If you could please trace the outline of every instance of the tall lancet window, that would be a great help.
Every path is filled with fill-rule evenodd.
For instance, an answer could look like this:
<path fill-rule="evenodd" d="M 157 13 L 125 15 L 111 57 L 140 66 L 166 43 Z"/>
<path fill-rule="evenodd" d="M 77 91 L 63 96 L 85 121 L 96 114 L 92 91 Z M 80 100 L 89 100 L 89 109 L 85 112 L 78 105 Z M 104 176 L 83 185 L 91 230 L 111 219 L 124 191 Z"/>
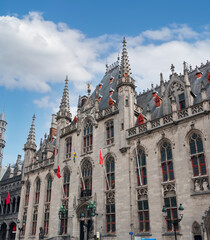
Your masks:
<path fill-rule="evenodd" d="M 52 183 L 52 178 L 50 175 L 47 182 L 47 189 L 46 198 L 46 202 L 50 202 L 51 201 L 51 197 Z"/>
<path fill-rule="evenodd" d="M 147 178 L 146 161 L 146 157 L 145 153 L 141 148 L 140 150 L 139 148 L 137 157 L 136 161 L 136 165 L 137 179 L 137 185 L 139 186 L 148 184 L 147 183 Z"/>
<path fill-rule="evenodd" d="M 201 136 L 195 133 L 194 132 L 190 138 L 190 142 L 189 140 L 190 146 L 190 152 L 192 164 L 193 172 L 193 176 L 195 177 L 205 175 L 207 174 L 206 163 L 204 153 L 203 142 Z"/>
<path fill-rule="evenodd" d="M 81 186 L 82 186 L 81 191 L 81 197 L 91 196 L 92 194 L 92 165 L 90 161 L 89 160 L 85 160 L 85 161 L 82 166 L 82 177 L 81 181 L 82 179 Z"/>
<path fill-rule="evenodd" d="M 65 168 L 64 175 L 64 180 L 63 185 L 64 193 L 64 197 L 69 197 L 69 193 L 70 183 L 70 172 L 66 169 Z"/>
<path fill-rule="evenodd" d="M 160 150 L 161 152 L 161 164 L 162 168 L 163 182 L 174 180 L 173 160 L 172 153 L 172 149 L 170 143 L 166 142 L 164 142 L 161 146 Z"/>
<path fill-rule="evenodd" d="M 28 182 L 26 186 L 25 200 L 25 206 L 28 206 L 29 201 L 30 187 L 30 183 Z"/>
<path fill-rule="evenodd" d="M 106 186 L 107 190 L 106 195 L 106 232 L 109 233 L 115 233 L 116 229 L 116 224 L 115 205 L 115 162 L 113 157 L 111 156 L 107 159 L 106 164 L 106 175 L 107 173 L 106 180 Z"/>
<path fill-rule="evenodd" d="M 84 154 L 86 152 L 88 152 L 92 150 L 93 140 L 93 125 L 91 121 L 89 119 L 85 124 L 84 128 L 83 141 L 83 150 Z"/>
<path fill-rule="evenodd" d="M 40 193 L 40 189 L 41 183 L 39 178 L 36 183 L 36 187 L 35 198 L 35 204 L 39 204 Z"/>

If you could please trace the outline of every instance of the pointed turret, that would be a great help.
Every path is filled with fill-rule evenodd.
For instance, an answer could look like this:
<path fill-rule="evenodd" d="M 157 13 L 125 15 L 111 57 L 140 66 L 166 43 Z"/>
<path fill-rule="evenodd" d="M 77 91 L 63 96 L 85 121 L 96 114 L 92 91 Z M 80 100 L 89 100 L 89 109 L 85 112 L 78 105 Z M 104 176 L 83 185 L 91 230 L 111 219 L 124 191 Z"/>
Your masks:
<path fill-rule="evenodd" d="M 126 42 L 127 44 L 125 37 L 123 39 L 123 47 L 121 60 L 120 73 L 120 77 L 126 77 L 131 75 L 130 70 L 130 66 L 128 58 L 128 54 L 126 46 Z"/>
<path fill-rule="evenodd" d="M 117 82 L 117 87 L 116 85 L 117 91 L 122 86 L 126 86 L 124 85 L 131 86 L 134 90 L 135 88 L 135 82 L 133 78 L 131 77 L 130 66 L 128 58 L 128 54 L 126 46 L 126 41 L 124 36 L 123 41 L 123 47 L 121 59 L 121 63 L 119 73 L 119 78 Z"/>
<path fill-rule="evenodd" d="M 32 120 L 31 128 L 30 129 L 26 144 L 25 143 L 24 148 L 25 152 L 27 150 L 31 150 L 36 151 L 35 136 L 35 115 L 34 113 Z"/>
<path fill-rule="evenodd" d="M 57 120 L 61 119 L 59 118 L 64 118 L 69 121 L 71 122 L 71 118 L 72 118 L 70 111 L 69 98 L 68 79 L 68 76 L 66 76 L 65 83 L 65 85 L 62 98 L 61 101 L 60 107 L 58 112 L 57 115 Z"/>
<path fill-rule="evenodd" d="M 186 62 L 183 63 L 184 67 L 184 78 L 185 86 L 190 86 L 189 78 L 187 66 Z"/>
<path fill-rule="evenodd" d="M 161 92 L 161 96 L 163 96 L 165 91 L 165 86 L 164 82 L 163 75 L 164 74 L 160 73 L 160 82 Z"/>

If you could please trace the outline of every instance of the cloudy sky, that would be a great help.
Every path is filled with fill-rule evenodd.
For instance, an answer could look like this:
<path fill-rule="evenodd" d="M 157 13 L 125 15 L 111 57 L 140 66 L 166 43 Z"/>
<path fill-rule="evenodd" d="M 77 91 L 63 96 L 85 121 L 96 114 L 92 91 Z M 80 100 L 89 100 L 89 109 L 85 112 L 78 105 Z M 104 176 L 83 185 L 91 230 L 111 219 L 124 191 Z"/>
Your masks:
<path fill-rule="evenodd" d="M 105 63 L 111 64 L 117 60 L 117 56 L 121 53 L 123 35 L 127 40 L 127 45 L 132 73 L 137 85 L 137 93 L 152 87 L 151 84 L 159 84 L 159 76 L 162 71 L 165 81 L 169 78 L 171 64 L 175 64 L 175 69 L 178 73 L 183 72 L 183 60 L 194 68 L 210 59 L 210 34 L 209 11 L 210 5 L 209 0 L 192 1 L 140 0 L 133 0 L 129 1 L 123 0 L 88 0 L 41 0 L 32 1 L 20 0 L 0 0 L 0 112 L 4 109 L 8 124 L 6 132 L 6 146 L 4 150 L 4 165 L 15 162 L 18 154 L 24 155 L 22 149 L 27 138 L 33 114 L 36 114 L 36 142 L 39 147 L 40 138 L 49 130 L 51 119 L 51 114 L 57 112 L 62 94 L 66 75 L 69 79 L 70 99 L 70 107 L 74 117 L 76 110 L 78 96 L 86 94 L 87 82 L 92 82 L 92 89 L 99 83 L 105 72 Z"/>

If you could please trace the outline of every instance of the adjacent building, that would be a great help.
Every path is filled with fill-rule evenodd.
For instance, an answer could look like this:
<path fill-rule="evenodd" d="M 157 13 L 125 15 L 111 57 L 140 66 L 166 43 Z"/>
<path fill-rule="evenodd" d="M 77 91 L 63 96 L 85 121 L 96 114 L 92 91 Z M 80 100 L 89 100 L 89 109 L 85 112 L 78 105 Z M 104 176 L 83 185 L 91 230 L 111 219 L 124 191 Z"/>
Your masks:
<path fill-rule="evenodd" d="M 87 96 L 79 96 L 78 102 L 77 115 L 72 118 L 69 101 L 68 77 L 66 78 L 64 90 L 58 114 L 52 116 L 52 124 L 49 132 L 40 143 L 38 148 L 35 143 L 35 116 L 33 116 L 32 124 L 27 141 L 24 147 L 25 152 L 23 168 L 21 197 L 19 214 L 20 224 L 23 228 L 20 239 L 92 239 L 100 234 L 101 239 L 108 240 L 122 240 L 130 238 L 129 233 L 133 233 L 136 239 L 143 237 L 168 240 L 174 238 L 173 222 L 179 218 L 178 209 L 181 203 L 184 208 L 184 215 L 176 229 L 178 239 L 186 240 L 193 239 L 210 239 L 210 192 L 209 185 L 210 163 L 210 146 L 209 142 L 210 134 L 210 66 L 209 62 L 193 69 L 184 62 L 183 74 L 177 74 L 173 65 L 171 67 L 171 76 L 166 82 L 160 73 L 160 84 L 143 93 L 137 94 L 135 81 L 132 77 L 128 57 L 125 38 L 124 41 L 121 59 L 106 68 L 106 72 L 103 78 L 92 93 L 89 83 Z M 163 205 L 168 217 L 163 217 Z M 97 211 L 91 211 L 93 204 Z"/>

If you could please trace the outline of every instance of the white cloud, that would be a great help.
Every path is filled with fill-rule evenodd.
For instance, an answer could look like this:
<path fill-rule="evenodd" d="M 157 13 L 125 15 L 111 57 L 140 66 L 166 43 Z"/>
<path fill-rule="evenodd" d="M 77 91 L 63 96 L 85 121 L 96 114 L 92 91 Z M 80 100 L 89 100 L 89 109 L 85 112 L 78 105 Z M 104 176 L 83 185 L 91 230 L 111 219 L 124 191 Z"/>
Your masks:
<path fill-rule="evenodd" d="M 107 56 L 109 64 L 116 62 L 117 52 L 121 47 L 122 36 L 116 35 L 104 35 L 93 38 L 89 38 L 80 31 L 76 29 L 70 29 L 66 24 L 62 23 L 56 24 L 50 21 L 46 21 L 40 13 L 32 12 L 22 18 L 11 16 L 4 16 L 0 17 L 0 81 L 0 85 L 10 88 L 24 88 L 32 91 L 45 92 L 50 91 L 54 83 L 63 82 L 66 75 L 68 75 L 70 80 L 71 85 L 70 94 L 74 93 L 69 105 L 73 107 L 77 106 L 77 98 L 80 92 L 86 93 L 86 81 L 93 81 L 93 87 L 101 80 L 105 71 L 105 60 Z M 129 57 L 134 78 L 137 80 L 138 89 L 150 88 L 151 83 L 159 83 L 159 76 L 160 72 L 164 72 L 164 78 L 167 79 L 170 73 L 170 64 L 174 64 L 178 73 L 182 70 L 182 62 L 186 61 L 194 66 L 208 59 L 210 50 L 209 27 L 207 25 L 203 32 L 198 33 L 186 25 L 178 25 L 174 24 L 157 29 L 144 31 L 137 36 L 127 36 L 127 44 Z M 46 96 L 33 102 L 40 107 L 49 107 L 55 110 L 59 106 L 60 100 L 55 101 Z"/>

